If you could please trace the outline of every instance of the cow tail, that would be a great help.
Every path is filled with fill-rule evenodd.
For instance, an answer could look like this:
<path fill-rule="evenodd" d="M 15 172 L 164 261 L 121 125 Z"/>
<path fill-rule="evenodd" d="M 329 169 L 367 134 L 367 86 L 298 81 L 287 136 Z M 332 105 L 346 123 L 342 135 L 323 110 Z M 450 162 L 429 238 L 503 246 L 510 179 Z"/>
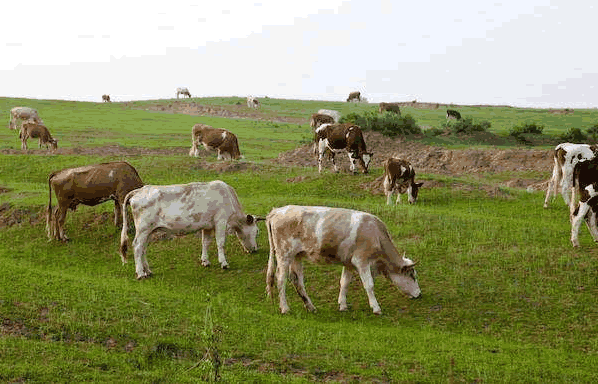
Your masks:
<path fill-rule="evenodd" d="M 128 193 L 123 201 L 122 206 L 122 217 L 123 221 L 121 233 L 121 237 L 120 246 L 119 250 L 123 264 L 127 262 L 127 255 L 129 238 L 128 235 L 127 207 L 129 203 L 130 198 L 135 194 L 136 190 L 133 190 Z"/>
<path fill-rule="evenodd" d="M 274 298 L 272 293 L 273 291 L 276 271 L 275 246 L 273 239 L 271 218 L 267 216 L 266 221 L 266 226 L 268 234 L 268 238 L 270 251 L 269 255 L 267 271 L 266 278 L 266 292 L 273 302 Z"/>
<path fill-rule="evenodd" d="M 54 175 L 54 173 L 53 173 L 48 176 L 49 197 L 49 201 L 46 214 L 46 227 L 47 235 L 50 240 L 53 238 L 54 226 L 53 227 L 52 202 L 51 204 L 52 196 L 52 186 L 51 182 Z"/>
<path fill-rule="evenodd" d="M 238 140 L 236 136 L 237 135 L 232 135 L 232 145 L 233 159 L 238 159 L 242 158 L 239 147 Z"/>

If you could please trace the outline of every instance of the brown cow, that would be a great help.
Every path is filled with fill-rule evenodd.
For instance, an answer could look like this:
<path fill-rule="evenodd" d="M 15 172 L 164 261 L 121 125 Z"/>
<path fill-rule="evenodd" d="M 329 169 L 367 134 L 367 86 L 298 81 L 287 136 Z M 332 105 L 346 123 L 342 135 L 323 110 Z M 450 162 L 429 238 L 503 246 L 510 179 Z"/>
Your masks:
<path fill-rule="evenodd" d="M 334 124 L 335 120 L 332 116 L 324 114 L 316 113 L 315 113 L 311 115 L 310 120 L 310 127 L 316 129 L 322 125 L 323 124 Z"/>
<path fill-rule="evenodd" d="M 364 173 L 368 173 L 368 167 L 372 159 L 373 153 L 367 151 L 365 141 L 360 127 L 350 123 L 345 123 L 341 124 L 324 124 L 315 130 L 315 135 L 314 152 L 318 154 L 318 165 L 319 171 L 321 174 L 323 157 L 326 152 L 330 152 L 335 172 L 339 172 L 335 160 L 335 154 L 342 151 L 347 151 L 351 164 L 351 171 L 355 174 L 355 161 L 358 161 Z"/>
<path fill-rule="evenodd" d="M 189 156 L 199 157 L 199 145 L 202 144 L 208 150 L 217 150 L 219 160 L 224 159 L 225 156 L 235 160 L 242 157 L 239 150 L 237 137 L 232 133 L 224 129 L 216 128 L 203 124 L 195 124 L 192 129 L 192 146 L 189 153 Z"/>
<path fill-rule="evenodd" d="M 386 197 L 387 197 L 387 205 L 391 205 L 391 200 L 393 192 L 397 193 L 396 203 L 401 203 L 401 193 L 407 192 L 408 196 L 408 200 L 410 204 L 416 204 L 419 189 L 424 183 L 414 183 L 415 172 L 410 162 L 399 158 L 391 157 L 384 162 L 384 174 L 383 185 Z"/>
<path fill-rule="evenodd" d="M 386 111 L 393 112 L 400 116 L 401 114 L 400 110 L 399 103 L 389 103 L 381 102 L 379 105 L 379 113 L 382 113 Z"/>
<path fill-rule="evenodd" d="M 50 145 L 53 151 L 58 148 L 58 140 L 53 138 L 45 125 L 39 124 L 32 120 L 28 120 L 23 123 L 19 134 L 22 144 L 21 149 L 27 150 L 27 140 L 30 138 L 39 138 L 39 148 L 45 145 L 47 150 Z"/>
<path fill-rule="evenodd" d="M 46 227 L 49 239 L 68 241 L 64 229 L 64 225 L 68 209 L 75 210 L 79 204 L 94 206 L 109 200 L 114 200 L 115 225 L 120 226 L 122 218 L 121 207 L 128 192 L 143 186 L 143 183 L 135 168 L 126 162 L 112 162 L 73 168 L 53 172 L 48 176 L 49 194 L 49 202 L 47 210 L 47 223 Z M 58 206 L 52 212 L 52 188 L 56 196 Z"/>
<path fill-rule="evenodd" d="M 102 101 L 105 102 L 111 102 L 110 97 L 109 95 L 105 94 L 102 97 Z"/>
<path fill-rule="evenodd" d="M 346 101 L 348 102 L 352 101 L 356 101 L 355 100 L 359 102 L 361 101 L 361 95 L 359 91 L 354 91 L 356 92 L 351 92 L 348 97 Z"/>

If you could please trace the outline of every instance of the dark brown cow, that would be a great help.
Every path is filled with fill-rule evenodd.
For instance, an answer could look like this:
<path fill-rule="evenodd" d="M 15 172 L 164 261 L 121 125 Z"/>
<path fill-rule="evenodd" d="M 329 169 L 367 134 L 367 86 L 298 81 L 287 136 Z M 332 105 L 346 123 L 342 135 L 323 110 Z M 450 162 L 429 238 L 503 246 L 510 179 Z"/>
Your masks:
<path fill-rule="evenodd" d="M 199 145 L 202 144 L 208 150 L 217 150 L 219 160 L 224 159 L 225 156 L 235 160 L 242 157 L 239 150 L 237 137 L 232 133 L 224 129 L 216 128 L 203 124 L 195 124 L 192 129 L 192 146 L 189 153 L 189 156 L 199 157 Z"/>
<path fill-rule="evenodd" d="M 383 185 L 386 197 L 387 197 L 387 205 L 392 205 L 391 201 L 393 192 L 397 193 L 396 203 L 401 203 L 401 194 L 407 192 L 408 196 L 408 200 L 410 204 L 416 203 L 419 189 L 424 183 L 414 183 L 415 172 L 410 162 L 399 158 L 391 157 L 384 162 L 384 174 Z"/>
<path fill-rule="evenodd" d="M 105 102 L 111 102 L 110 97 L 109 95 L 105 94 L 102 97 L 102 101 Z"/>
<path fill-rule="evenodd" d="M 310 120 L 310 127 L 316 129 L 322 125 L 323 124 L 334 124 L 335 120 L 332 116 L 324 114 L 316 113 L 315 113 L 311 115 Z"/>
<path fill-rule="evenodd" d="M 364 173 L 368 173 L 368 167 L 372 159 L 373 153 L 367 151 L 361 128 L 351 123 L 344 123 L 342 124 L 324 124 L 315 130 L 315 138 L 314 149 L 318 156 L 318 165 L 319 171 L 321 174 L 323 157 L 328 150 L 331 156 L 335 172 L 339 172 L 335 160 L 335 153 L 343 151 L 347 151 L 351 164 L 351 171 L 355 174 L 355 162 L 358 161 Z"/>
<path fill-rule="evenodd" d="M 575 208 L 571 213 L 570 218 L 572 228 L 571 231 L 571 242 L 574 247 L 579 247 L 579 242 L 578 238 L 581 222 L 585 219 L 587 226 L 595 242 L 598 242 L 598 228 L 597 224 L 598 202 L 598 156 L 587 160 L 581 160 L 574 165 L 572 180 L 574 193 L 579 196 L 579 202 Z M 573 206 L 573 200 L 571 205 Z"/>
<path fill-rule="evenodd" d="M 143 183 L 135 168 L 126 162 L 112 162 L 73 168 L 53 172 L 48 176 L 49 194 L 49 202 L 47 210 L 47 232 L 50 239 L 68 241 L 64 229 L 64 225 L 68 208 L 75 211 L 79 204 L 94 206 L 109 200 L 114 200 L 115 225 L 120 226 L 122 219 L 121 207 L 128 192 L 143 186 Z M 58 206 L 52 212 L 52 188 L 56 196 Z"/>
<path fill-rule="evenodd" d="M 452 119 L 461 120 L 461 114 L 457 111 L 448 109 L 447 111 L 446 118 L 448 119 Z"/>
<path fill-rule="evenodd" d="M 401 114 L 400 110 L 399 103 L 389 103 L 381 102 L 379 105 L 379 113 L 382 113 L 386 111 L 393 112 L 400 116 Z"/>
<path fill-rule="evenodd" d="M 360 102 L 361 100 L 361 96 L 359 91 L 355 91 L 350 93 L 347 99 L 347 102 L 356 101 Z"/>
<path fill-rule="evenodd" d="M 44 144 L 48 150 L 48 146 L 51 146 L 52 150 L 56 150 L 58 147 L 58 140 L 53 138 L 45 125 L 39 124 L 32 120 L 28 120 L 23 123 L 19 134 L 22 144 L 21 149 L 27 150 L 27 140 L 30 138 L 39 138 L 39 145 L 40 149 Z"/>

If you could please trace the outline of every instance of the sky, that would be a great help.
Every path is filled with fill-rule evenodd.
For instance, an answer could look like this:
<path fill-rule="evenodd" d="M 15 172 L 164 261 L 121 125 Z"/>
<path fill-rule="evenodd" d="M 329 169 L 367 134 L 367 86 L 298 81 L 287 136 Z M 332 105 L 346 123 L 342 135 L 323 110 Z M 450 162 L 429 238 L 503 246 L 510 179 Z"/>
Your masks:
<path fill-rule="evenodd" d="M 370 102 L 418 101 L 439 103 L 504 105 L 541 108 L 598 108 L 598 53 L 593 43 L 598 34 L 598 3 L 587 0 L 441 1 L 341 0 L 295 1 L 271 0 L 168 1 L 106 0 L 91 2 L 61 0 L 49 1 L 22 0 L 3 4 L 0 28 L 0 96 L 100 102 L 102 94 L 109 94 L 113 101 L 173 98 L 177 87 L 187 87 L 194 97 L 250 95 L 275 98 L 344 101 L 350 91 L 359 91 Z"/>

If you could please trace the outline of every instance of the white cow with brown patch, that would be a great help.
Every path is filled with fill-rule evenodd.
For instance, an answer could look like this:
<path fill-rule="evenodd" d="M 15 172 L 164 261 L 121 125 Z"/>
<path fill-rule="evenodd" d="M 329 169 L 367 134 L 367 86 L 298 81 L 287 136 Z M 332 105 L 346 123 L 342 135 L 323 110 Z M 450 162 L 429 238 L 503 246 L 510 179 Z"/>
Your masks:
<path fill-rule="evenodd" d="M 246 251 L 253 252 L 259 249 L 256 240 L 258 233 L 257 221 L 262 219 L 255 216 L 244 214 L 235 190 L 220 180 L 210 182 L 201 182 L 164 186 L 148 185 L 131 192 L 125 198 L 123 204 L 123 227 L 121 235 L 120 252 L 123 263 L 126 263 L 126 256 L 128 245 L 127 212 L 126 205 L 130 204 L 136 229 L 136 233 L 133 243 L 137 279 L 149 277 L 151 273 L 146 256 L 146 249 L 150 234 L 157 229 L 163 229 L 173 233 L 187 234 L 201 232 L 202 240 L 202 266 L 209 266 L 208 249 L 215 236 L 218 252 L 218 259 L 223 269 L 229 268 L 225 255 L 225 241 L 228 233 L 235 233 Z"/>
<path fill-rule="evenodd" d="M 588 228 L 595 242 L 598 242 L 598 228 L 597 224 L 598 204 L 598 157 L 594 157 L 588 160 L 581 160 L 575 164 L 573 172 L 573 189 L 575 194 L 579 195 L 579 202 L 571 211 L 570 219 L 572 228 L 571 231 L 571 242 L 574 247 L 579 247 L 579 241 L 578 239 L 581 223 L 584 219 Z"/>
<path fill-rule="evenodd" d="M 208 125 L 202 124 L 195 124 L 192 129 L 192 146 L 189 153 L 189 156 L 199 157 L 199 146 L 203 145 L 206 150 L 216 150 L 218 155 L 218 160 L 229 159 L 234 160 L 242 158 L 239 148 L 237 136 L 227 130 L 218 128 L 214 128 Z"/>
<path fill-rule="evenodd" d="M 314 311 L 315 307 L 304 288 L 302 259 L 307 259 L 313 262 L 341 264 L 343 266 L 338 301 L 340 311 L 348 310 L 346 295 L 353 271 L 357 271 L 367 294 L 370 306 L 375 314 L 381 314 L 381 309 L 374 294 L 374 280 L 372 270 L 379 272 L 388 278 L 407 295 L 413 298 L 418 298 L 421 294 L 413 261 L 399 254 L 384 223 L 377 217 L 368 213 L 347 209 L 337 208 L 292 205 L 274 209 L 267 215 L 266 220 L 270 249 L 266 282 L 267 295 L 272 297 L 275 278 L 278 286 L 281 313 L 288 313 L 290 309 L 287 303 L 285 285 L 288 273 L 307 310 Z"/>
<path fill-rule="evenodd" d="M 47 150 L 49 146 L 55 151 L 58 147 L 58 140 L 52 137 L 48 129 L 45 125 L 37 123 L 32 120 L 28 120 L 23 123 L 19 134 L 22 144 L 21 149 L 27 150 L 27 140 L 30 138 L 39 138 L 39 148 L 45 145 Z"/>
<path fill-rule="evenodd" d="M 11 118 L 9 124 L 9 129 L 16 129 L 18 120 L 24 121 L 27 120 L 31 120 L 39 124 L 43 124 L 43 122 L 39 116 L 37 110 L 27 107 L 15 107 L 11 109 L 10 114 Z"/>
<path fill-rule="evenodd" d="M 258 109 L 260 107 L 260 103 L 258 98 L 253 96 L 247 96 L 247 104 L 248 108 Z"/>
<path fill-rule="evenodd" d="M 374 153 L 367 152 L 365 141 L 360 127 L 350 123 L 342 124 L 324 124 L 315 130 L 314 141 L 314 151 L 318 156 L 318 169 L 321 174 L 323 159 L 327 151 L 332 159 L 335 172 L 339 172 L 335 159 L 335 154 L 341 152 L 347 152 L 351 163 L 350 169 L 354 174 L 356 171 L 356 162 L 358 162 L 364 173 L 368 173 L 368 168 Z"/>
<path fill-rule="evenodd" d="M 401 203 L 401 194 L 406 192 L 408 196 L 408 202 L 411 204 L 415 204 L 417 200 L 419 188 L 423 185 L 423 182 L 417 183 L 414 182 L 415 172 L 410 162 L 405 160 L 394 157 L 390 157 L 384 163 L 383 187 L 387 200 L 387 205 L 392 205 L 392 194 L 396 192 L 397 196 L 396 203 Z"/>
<path fill-rule="evenodd" d="M 111 102 L 110 97 L 108 94 L 104 94 L 103 96 L 102 94 L 102 101 L 105 102 Z"/>

